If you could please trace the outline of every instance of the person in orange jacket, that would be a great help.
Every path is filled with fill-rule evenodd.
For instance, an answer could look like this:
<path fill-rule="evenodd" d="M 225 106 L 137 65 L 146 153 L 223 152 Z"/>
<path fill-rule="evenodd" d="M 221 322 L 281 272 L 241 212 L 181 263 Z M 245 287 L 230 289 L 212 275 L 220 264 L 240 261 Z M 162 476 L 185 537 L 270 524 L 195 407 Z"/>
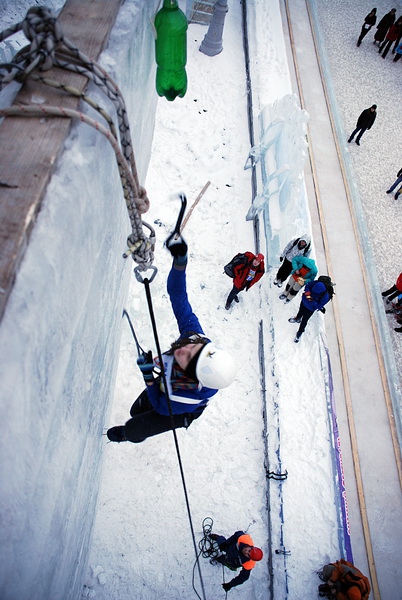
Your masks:
<path fill-rule="evenodd" d="M 209 537 L 218 545 L 219 549 L 223 554 L 210 560 L 212 564 L 220 563 L 232 570 L 236 570 L 242 567 L 241 572 L 229 582 L 221 584 L 226 592 L 232 588 L 240 585 L 249 579 L 251 571 L 254 567 L 256 562 L 260 561 L 263 557 L 263 553 L 261 549 L 255 546 L 251 537 L 242 531 L 237 531 L 232 536 L 227 539 L 224 536 L 211 533 Z"/>
<path fill-rule="evenodd" d="M 233 287 L 227 298 L 225 309 L 228 311 L 233 301 L 239 302 L 238 295 L 245 288 L 247 292 L 261 278 L 265 271 L 264 264 L 264 256 L 260 254 L 255 255 L 251 251 L 239 256 L 243 257 L 241 263 L 233 267 Z"/>
<path fill-rule="evenodd" d="M 339 561 L 325 565 L 321 571 L 320 576 L 326 583 L 320 585 L 318 589 L 320 597 L 325 597 L 338 600 L 368 600 L 371 589 L 368 578 L 362 574 L 360 570 L 351 563 L 341 558 Z"/>

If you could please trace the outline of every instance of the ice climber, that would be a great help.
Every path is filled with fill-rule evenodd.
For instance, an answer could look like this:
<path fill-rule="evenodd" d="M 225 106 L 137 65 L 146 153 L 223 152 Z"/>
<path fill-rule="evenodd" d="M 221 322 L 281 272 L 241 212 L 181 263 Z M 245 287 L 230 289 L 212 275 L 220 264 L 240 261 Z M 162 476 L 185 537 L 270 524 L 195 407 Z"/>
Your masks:
<path fill-rule="evenodd" d="M 243 254 L 236 255 L 232 261 L 233 263 L 238 256 L 239 258 L 233 269 L 233 287 L 229 294 L 226 302 L 225 309 L 228 311 L 234 299 L 237 303 L 239 302 L 238 295 L 241 291 L 245 290 L 248 291 L 254 284 L 258 282 L 265 272 L 264 263 L 264 256 L 260 254 L 255 255 L 250 252 L 246 252 Z"/>
<path fill-rule="evenodd" d="M 292 260 L 297 256 L 309 256 L 311 249 L 311 237 L 305 234 L 301 236 L 291 240 L 285 247 L 280 258 L 281 265 L 276 275 L 276 277 L 273 283 L 279 287 L 281 287 L 283 283 L 289 276 L 292 270 Z"/>
<path fill-rule="evenodd" d="M 124 426 L 113 427 L 106 432 L 110 441 L 118 442 L 129 441 L 136 443 L 172 429 L 172 418 L 175 428 L 187 427 L 202 414 L 210 399 L 217 391 L 230 385 L 235 378 L 236 370 L 234 359 L 230 353 L 217 347 L 210 339 L 205 336 L 200 324 L 189 303 L 186 287 L 187 245 L 182 237 L 172 234 L 165 243 L 174 258 L 167 282 L 167 289 L 178 325 L 180 336 L 162 356 L 167 388 L 172 414 L 170 415 L 167 396 L 164 389 L 161 374 L 154 376 L 154 368 L 159 366 L 153 360 L 151 350 L 136 360 L 147 387 L 136 400 L 130 410 L 131 417 Z"/>
<path fill-rule="evenodd" d="M 261 549 L 255 546 L 251 537 L 242 531 L 237 531 L 232 536 L 227 539 L 224 536 L 211 533 L 210 538 L 216 542 L 222 554 L 211 559 L 211 564 L 220 563 L 232 570 L 242 569 L 238 575 L 229 582 L 221 584 L 226 592 L 232 588 L 240 585 L 249 579 L 251 571 L 254 567 L 256 562 L 260 561 L 263 557 L 263 553 Z"/>

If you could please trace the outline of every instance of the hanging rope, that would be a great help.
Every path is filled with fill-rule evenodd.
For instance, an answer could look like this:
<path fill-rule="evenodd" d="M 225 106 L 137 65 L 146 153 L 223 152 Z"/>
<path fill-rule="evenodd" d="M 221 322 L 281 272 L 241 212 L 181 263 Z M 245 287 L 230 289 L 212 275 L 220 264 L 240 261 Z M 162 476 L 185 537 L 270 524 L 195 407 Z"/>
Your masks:
<path fill-rule="evenodd" d="M 194 530 L 191 513 L 189 500 L 182 461 L 171 404 L 166 377 L 164 369 L 161 369 L 161 376 L 162 379 L 168 406 L 170 420 L 180 472 L 185 499 L 188 517 L 196 560 L 202 591 L 203 599 L 206 600 L 204 585 L 200 566 L 198 560 L 198 556 Z M 152 299 L 150 289 L 150 281 L 146 277 L 142 282 L 145 288 L 146 296 L 152 327 L 157 353 L 160 365 L 163 365 L 162 351 L 161 351 L 156 323 L 152 302 Z M 137 279 L 140 280 L 137 272 Z"/>
<path fill-rule="evenodd" d="M 22 83 L 29 77 L 44 84 L 80 98 L 100 114 L 106 121 L 108 128 L 79 111 L 46 105 L 20 105 L 0 110 L 0 116 L 36 117 L 40 116 L 61 117 L 80 120 L 100 131 L 108 140 L 114 149 L 132 232 L 127 239 L 128 250 L 123 254 L 124 259 L 131 254 L 143 272 L 152 265 L 155 242 L 155 231 L 149 224 L 142 221 L 141 215 L 149 209 L 149 200 L 145 190 L 139 183 L 135 161 L 127 113 L 123 97 L 117 85 L 105 70 L 96 63 L 92 61 L 65 37 L 57 19 L 49 9 L 44 7 L 33 7 L 28 10 L 25 20 L 0 33 L 0 42 L 17 32 L 22 30 L 31 43 L 20 51 L 10 63 L 0 64 L 0 91 L 13 80 Z M 115 106 L 118 125 L 118 134 L 112 119 L 105 110 L 85 94 L 74 88 L 48 78 L 38 75 L 36 71 L 45 71 L 54 66 L 85 76 L 100 88 Z M 144 226 L 150 232 L 147 238 L 144 230 Z"/>

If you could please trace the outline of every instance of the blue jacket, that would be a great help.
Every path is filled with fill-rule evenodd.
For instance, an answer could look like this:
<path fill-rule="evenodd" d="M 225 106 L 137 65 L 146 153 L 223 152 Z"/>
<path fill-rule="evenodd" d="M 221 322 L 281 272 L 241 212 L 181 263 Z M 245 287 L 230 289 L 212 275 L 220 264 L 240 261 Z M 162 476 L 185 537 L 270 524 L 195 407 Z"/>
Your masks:
<path fill-rule="evenodd" d="M 325 286 L 325 284 L 317 280 L 306 284 L 302 298 L 302 303 L 309 311 L 314 312 L 321 309 L 329 302 L 330 298 Z"/>
<path fill-rule="evenodd" d="M 180 339 L 195 333 L 204 334 L 200 324 L 189 303 L 186 288 L 186 261 L 182 266 L 174 262 L 167 280 L 167 290 L 169 294 L 174 314 L 176 318 L 180 333 Z M 209 399 L 216 394 L 217 390 L 204 387 L 199 384 L 196 389 L 180 389 L 172 380 L 172 369 L 174 361 L 173 355 L 163 354 L 164 368 L 172 410 L 173 414 L 200 412 L 206 407 Z M 154 385 L 147 385 L 147 391 L 150 402 L 157 413 L 164 415 L 169 415 L 168 401 L 164 392 L 162 378 L 155 380 Z"/>
<path fill-rule="evenodd" d="M 307 257 L 300 255 L 302 256 L 297 256 L 293 258 L 292 263 L 292 274 L 297 270 L 299 270 L 305 267 L 310 271 L 305 275 L 303 277 L 306 283 L 314 280 L 318 272 L 315 262 L 313 259 Z"/>

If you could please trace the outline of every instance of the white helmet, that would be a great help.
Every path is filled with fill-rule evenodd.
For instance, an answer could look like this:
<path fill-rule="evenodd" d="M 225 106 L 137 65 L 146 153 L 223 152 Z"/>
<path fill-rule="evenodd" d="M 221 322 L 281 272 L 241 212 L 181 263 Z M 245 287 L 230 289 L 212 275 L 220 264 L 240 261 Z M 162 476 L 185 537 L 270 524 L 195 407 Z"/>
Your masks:
<path fill-rule="evenodd" d="M 208 342 L 202 349 L 199 355 L 196 366 L 196 377 L 202 386 L 214 389 L 221 389 L 227 387 L 234 381 L 236 373 L 236 364 L 232 355 L 225 350 L 216 347 L 214 343 Z"/>

